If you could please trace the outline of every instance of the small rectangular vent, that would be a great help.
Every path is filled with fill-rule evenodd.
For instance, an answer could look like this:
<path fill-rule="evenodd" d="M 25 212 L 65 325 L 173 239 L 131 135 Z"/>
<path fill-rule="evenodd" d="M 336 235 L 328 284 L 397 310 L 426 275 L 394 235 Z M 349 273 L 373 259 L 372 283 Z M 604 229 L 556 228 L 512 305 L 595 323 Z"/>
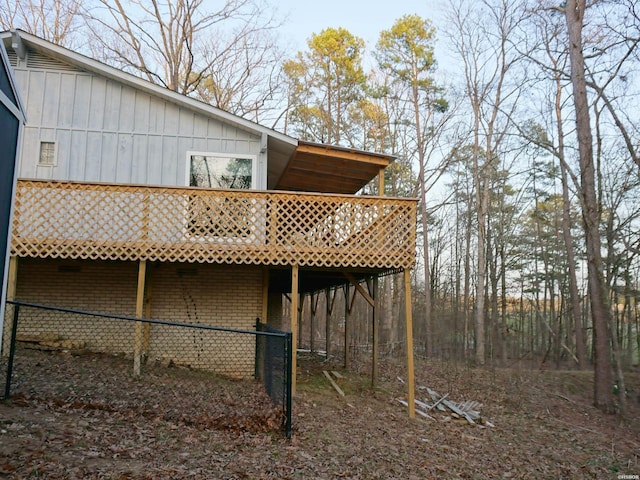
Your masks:
<path fill-rule="evenodd" d="M 74 71 L 79 72 L 80 70 L 73 66 L 33 50 L 29 50 L 27 58 L 27 67 L 37 69 L 57 70 L 66 71 Z"/>

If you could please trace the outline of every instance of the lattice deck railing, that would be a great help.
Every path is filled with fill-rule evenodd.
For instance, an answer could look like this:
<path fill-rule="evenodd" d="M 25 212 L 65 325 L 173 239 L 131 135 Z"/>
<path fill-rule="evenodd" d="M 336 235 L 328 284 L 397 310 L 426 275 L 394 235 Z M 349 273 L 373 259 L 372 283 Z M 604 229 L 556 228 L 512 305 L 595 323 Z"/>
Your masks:
<path fill-rule="evenodd" d="M 85 259 L 152 260 L 174 262 L 197 262 L 335 267 L 410 268 L 415 261 L 416 201 L 412 199 L 275 192 L 206 190 L 202 189 L 99 184 L 30 180 L 19 180 L 15 202 L 12 247 L 13 254 L 23 257 Z"/>

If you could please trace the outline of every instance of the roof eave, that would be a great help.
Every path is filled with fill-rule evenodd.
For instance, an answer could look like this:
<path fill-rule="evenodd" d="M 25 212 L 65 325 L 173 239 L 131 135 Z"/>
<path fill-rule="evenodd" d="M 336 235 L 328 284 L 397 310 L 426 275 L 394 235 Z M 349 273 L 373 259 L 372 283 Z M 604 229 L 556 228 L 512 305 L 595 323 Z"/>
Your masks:
<path fill-rule="evenodd" d="M 226 124 L 230 124 L 240 129 L 256 135 L 266 134 L 290 145 L 296 148 L 297 144 L 296 139 L 248 120 L 207 104 L 203 102 L 152 83 L 148 81 L 117 69 L 83 55 L 47 41 L 21 30 L 0 32 L 0 37 L 5 41 L 16 35 L 26 45 L 69 63 L 83 70 L 98 74 L 159 97 L 176 104 L 184 106 L 209 116 L 213 116 Z"/>

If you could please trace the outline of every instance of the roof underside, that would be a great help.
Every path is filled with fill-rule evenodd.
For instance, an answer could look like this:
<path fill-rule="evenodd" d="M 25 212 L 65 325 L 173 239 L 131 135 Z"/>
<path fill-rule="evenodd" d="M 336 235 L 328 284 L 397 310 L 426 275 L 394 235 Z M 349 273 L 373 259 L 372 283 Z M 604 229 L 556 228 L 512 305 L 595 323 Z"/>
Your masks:
<path fill-rule="evenodd" d="M 299 292 L 303 294 L 307 294 L 321 291 L 327 288 L 339 287 L 351 283 L 346 273 L 359 282 L 370 277 L 381 276 L 396 273 L 403 269 L 354 269 L 342 268 L 328 269 L 300 268 L 299 273 Z M 270 291 L 280 293 L 290 293 L 292 289 L 291 280 L 291 270 L 286 268 L 272 268 L 270 271 Z"/>
<path fill-rule="evenodd" d="M 280 190 L 346 194 L 354 194 L 360 190 L 394 160 L 394 156 L 366 152 L 353 149 L 299 141 L 298 146 L 278 180 L 274 188 Z"/>

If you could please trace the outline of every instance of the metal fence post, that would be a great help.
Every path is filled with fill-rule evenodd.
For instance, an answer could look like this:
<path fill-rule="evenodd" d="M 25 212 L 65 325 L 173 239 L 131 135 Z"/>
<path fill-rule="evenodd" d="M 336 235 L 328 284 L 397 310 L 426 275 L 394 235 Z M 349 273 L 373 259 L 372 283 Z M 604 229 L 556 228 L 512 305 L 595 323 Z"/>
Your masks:
<path fill-rule="evenodd" d="M 16 344 L 16 340 L 18 320 L 20 308 L 20 305 L 14 303 L 14 308 L 12 325 L 9 355 L 7 369 L 7 374 L 6 378 L 5 387 L 4 398 L 5 400 L 10 398 L 10 392 L 12 375 L 14 360 Z"/>
<path fill-rule="evenodd" d="M 259 364 L 260 358 L 260 353 L 262 346 L 262 340 L 260 335 L 256 334 L 255 356 L 254 363 L 254 379 L 260 379 L 263 377 L 260 373 L 260 368 Z M 255 323 L 256 332 L 261 332 L 262 330 L 261 325 L 260 318 L 256 318 L 256 325 Z"/>

